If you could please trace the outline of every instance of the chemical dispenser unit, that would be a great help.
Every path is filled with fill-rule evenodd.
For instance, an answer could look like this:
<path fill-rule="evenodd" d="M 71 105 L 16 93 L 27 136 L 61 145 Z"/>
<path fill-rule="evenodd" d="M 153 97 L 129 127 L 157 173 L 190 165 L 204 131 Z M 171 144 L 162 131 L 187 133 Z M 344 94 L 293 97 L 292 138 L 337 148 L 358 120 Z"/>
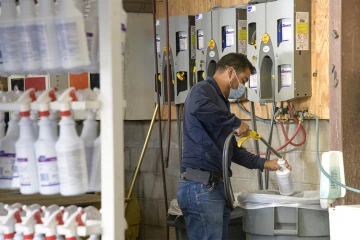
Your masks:
<path fill-rule="evenodd" d="M 247 34 L 247 18 L 246 9 L 247 5 L 239 5 L 229 8 L 216 8 L 210 11 L 196 15 L 196 19 L 195 23 L 197 44 L 196 47 L 197 50 L 196 55 L 196 69 L 197 71 L 196 78 L 198 82 L 205 79 L 207 75 L 212 77 L 215 74 L 217 62 L 226 54 L 234 52 L 242 53 L 246 55 L 247 51 L 247 46 L 246 42 Z"/>
<path fill-rule="evenodd" d="M 195 23 L 196 45 L 196 83 L 204 80 L 208 76 L 213 76 L 215 72 L 208 73 L 207 71 L 209 63 L 216 66 L 216 63 L 219 59 L 219 55 L 217 51 L 216 43 L 212 38 L 212 11 L 202 13 L 195 15 Z"/>
<path fill-rule="evenodd" d="M 252 5 L 247 7 L 248 30 L 247 47 L 249 60 L 253 63 L 257 70 L 257 74 L 252 76 L 249 82 L 248 97 L 250 101 L 263 103 L 272 102 L 275 94 L 275 100 L 276 102 L 311 96 L 311 51 L 310 36 L 311 3 L 308 1 L 296 0 L 276 1 Z"/>
<path fill-rule="evenodd" d="M 158 58 L 158 72 L 157 81 L 159 81 L 160 104 L 164 104 L 168 102 L 168 98 L 167 75 L 167 56 L 166 51 L 168 50 L 166 47 L 166 25 L 165 18 L 156 20 L 156 38 Z M 170 102 L 173 103 L 175 102 L 175 98 L 174 89 L 175 82 L 174 59 L 176 47 L 175 44 L 175 31 L 170 24 L 170 18 L 169 21 L 169 44 L 170 74 L 170 78 L 171 76 L 170 82 L 171 86 L 170 87 L 170 91 L 171 97 Z M 155 86 L 155 102 L 157 102 L 156 84 Z"/>
<path fill-rule="evenodd" d="M 170 46 L 177 46 L 172 53 L 174 57 L 173 59 L 174 65 L 173 69 L 175 76 L 175 83 L 174 87 L 175 95 L 175 104 L 181 104 L 185 102 L 188 93 L 190 89 L 194 84 L 194 71 L 196 54 L 195 31 L 195 16 L 184 15 L 182 16 L 169 17 L 170 37 Z"/>

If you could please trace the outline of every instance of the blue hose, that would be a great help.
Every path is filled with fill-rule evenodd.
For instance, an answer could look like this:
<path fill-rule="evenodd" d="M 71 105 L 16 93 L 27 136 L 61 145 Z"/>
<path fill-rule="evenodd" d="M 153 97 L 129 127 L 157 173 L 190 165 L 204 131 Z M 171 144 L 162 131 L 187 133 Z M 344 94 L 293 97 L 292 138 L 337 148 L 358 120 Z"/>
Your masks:
<path fill-rule="evenodd" d="M 322 173 L 332 182 L 348 190 L 356 193 L 360 193 L 360 190 L 349 187 L 341 183 L 334 179 L 326 172 L 321 163 L 319 155 L 319 121 L 318 117 L 313 115 L 313 118 L 316 119 L 316 157 L 317 163 Z"/>
<path fill-rule="evenodd" d="M 241 106 L 238 102 L 237 100 L 236 102 L 235 102 L 238 108 L 244 113 L 250 117 L 251 117 L 251 114 Z M 256 120 L 260 122 L 264 122 L 262 123 L 269 124 L 270 126 L 271 122 L 270 120 L 266 120 L 258 117 L 256 117 Z M 275 124 L 278 124 L 276 121 Z"/>

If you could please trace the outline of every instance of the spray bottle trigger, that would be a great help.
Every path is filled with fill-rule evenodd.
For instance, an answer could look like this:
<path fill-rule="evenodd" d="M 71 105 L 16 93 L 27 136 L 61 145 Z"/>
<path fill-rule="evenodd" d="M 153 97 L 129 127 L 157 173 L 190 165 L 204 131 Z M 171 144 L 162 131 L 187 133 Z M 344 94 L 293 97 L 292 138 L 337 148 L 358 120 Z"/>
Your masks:
<path fill-rule="evenodd" d="M 50 96 L 51 101 L 56 101 L 56 99 L 55 90 L 51 90 L 49 93 L 49 98 Z"/>
<path fill-rule="evenodd" d="M 36 94 L 35 90 L 34 90 L 30 92 L 29 97 L 31 98 L 32 102 L 36 101 Z"/>
<path fill-rule="evenodd" d="M 74 89 L 72 90 L 71 90 L 70 94 L 69 94 L 72 99 L 72 101 L 78 101 L 78 100 L 76 96 L 76 90 Z"/>

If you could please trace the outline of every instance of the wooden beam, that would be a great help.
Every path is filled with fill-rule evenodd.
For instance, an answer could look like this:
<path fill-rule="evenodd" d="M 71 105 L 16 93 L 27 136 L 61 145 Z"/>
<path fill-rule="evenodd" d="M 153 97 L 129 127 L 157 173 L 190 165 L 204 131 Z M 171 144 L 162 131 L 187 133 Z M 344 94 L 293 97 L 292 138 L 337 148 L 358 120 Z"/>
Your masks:
<path fill-rule="evenodd" d="M 360 157 L 358 136 L 360 135 L 360 112 L 358 106 L 358 102 L 360 98 L 360 73 L 359 69 L 360 57 L 360 46 L 356 40 L 360 38 L 360 1 L 356 0 L 330 0 L 330 33 L 334 33 L 330 41 L 330 64 L 334 66 L 334 70 L 329 79 L 330 85 L 330 149 L 343 151 L 345 168 L 346 184 L 357 189 L 360 189 L 360 171 L 358 171 Z M 346 204 L 360 204 L 360 195 L 347 191 Z M 339 80 L 337 86 L 333 85 L 335 79 Z"/>

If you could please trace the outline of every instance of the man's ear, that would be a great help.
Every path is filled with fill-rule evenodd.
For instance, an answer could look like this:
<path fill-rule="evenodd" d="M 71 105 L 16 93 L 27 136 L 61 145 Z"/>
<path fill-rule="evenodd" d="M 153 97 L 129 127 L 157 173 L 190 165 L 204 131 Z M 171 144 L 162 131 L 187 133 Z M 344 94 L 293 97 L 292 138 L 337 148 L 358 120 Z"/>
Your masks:
<path fill-rule="evenodd" d="M 234 71 L 232 67 L 229 67 L 227 70 L 228 77 L 231 79 L 232 75 L 233 75 Z"/>

